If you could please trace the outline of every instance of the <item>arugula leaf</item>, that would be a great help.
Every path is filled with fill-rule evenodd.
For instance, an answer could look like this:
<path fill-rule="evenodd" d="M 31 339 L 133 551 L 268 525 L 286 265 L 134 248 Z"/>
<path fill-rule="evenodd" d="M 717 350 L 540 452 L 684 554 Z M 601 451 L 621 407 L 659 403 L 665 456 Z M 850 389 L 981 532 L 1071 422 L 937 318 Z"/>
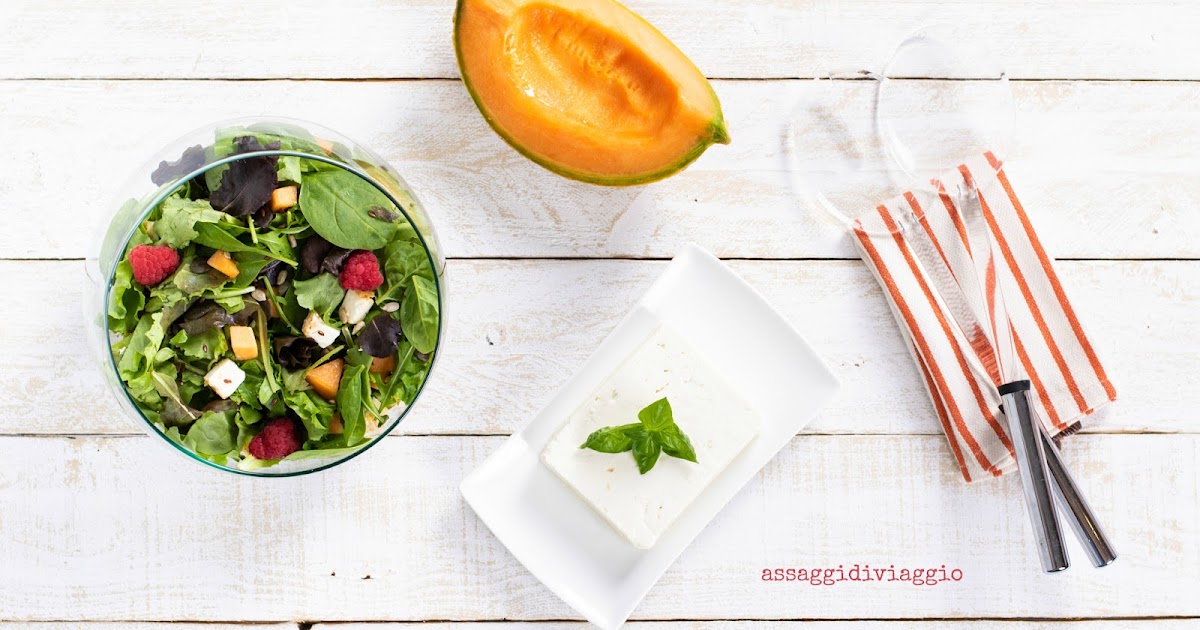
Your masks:
<path fill-rule="evenodd" d="M 437 343 L 439 311 L 437 290 L 432 282 L 423 276 L 415 275 L 411 277 L 411 285 L 403 298 L 399 312 L 404 334 L 410 340 L 417 351 L 427 354 L 433 351 Z"/>
<path fill-rule="evenodd" d="M 173 365 L 166 365 L 166 371 L 155 370 L 151 372 L 155 387 L 164 400 L 164 406 L 160 418 L 167 426 L 184 426 L 193 423 L 202 413 L 191 408 L 184 402 L 175 379 L 175 369 Z"/>
<path fill-rule="evenodd" d="M 644 474 L 653 468 L 661 453 L 696 463 L 697 459 L 695 451 L 689 439 L 673 420 L 673 414 L 668 400 L 664 397 L 643 408 L 638 414 L 639 423 L 603 428 L 593 432 L 580 447 L 607 453 L 616 453 L 631 451 L 641 474 Z"/>
<path fill-rule="evenodd" d="M 382 248 L 391 240 L 396 231 L 396 223 L 375 218 L 369 214 L 374 206 L 392 207 L 390 200 L 371 184 L 354 173 L 344 170 L 316 172 L 306 178 L 300 192 L 299 204 L 302 212 L 309 223 L 318 234 L 333 244 L 346 249 L 360 249 L 373 250 Z"/>
<path fill-rule="evenodd" d="M 366 366 L 357 365 L 347 367 L 343 373 L 336 399 L 338 410 L 343 422 L 343 432 L 348 446 L 353 446 L 363 439 L 365 433 L 364 396 L 370 396 L 369 386 L 364 377 L 367 373 Z"/>
<path fill-rule="evenodd" d="M 641 427 L 640 423 L 601 428 L 591 433 L 579 448 L 584 450 L 585 448 L 605 453 L 618 453 L 632 450 L 633 441 L 630 432 Z"/>
<path fill-rule="evenodd" d="M 330 274 L 323 273 L 306 280 L 295 282 L 293 291 L 300 306 L 317 312 L 324 317 L 328 318 L 341 302 L 345 295 L 345 291 L 341 287 L 337 278 Z"/>
<path fill-rule="evenodd" d="M 169 197 L 160 204 L 161 217 L 154 222 L 154 231 L 159 238 L 172 248 L 179 249 L 196 239 L 199 234 L 194 227 L 196 223 L 217 223 L 226 215 L 214 209 L 206 200 L 191 200 L 174 197 Z"/>

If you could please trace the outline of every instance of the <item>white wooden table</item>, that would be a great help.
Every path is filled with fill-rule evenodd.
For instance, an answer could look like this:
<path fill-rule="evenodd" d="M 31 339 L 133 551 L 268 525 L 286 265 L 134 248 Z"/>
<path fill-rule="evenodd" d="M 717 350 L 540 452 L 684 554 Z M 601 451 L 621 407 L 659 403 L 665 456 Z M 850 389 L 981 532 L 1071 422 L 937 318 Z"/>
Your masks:
<path fill-rule="evenodd" d="M 290 628 L 343 620 L 450 629 L 581 627 L 577 616 L 517 563 L 463 503 L 456 485 L 567 378 L 685 242 L 696 242 L 725 258 L 807 335 L 846 383 L 841 398 L 764 469 L 679 559 L 634 614 L 635 627 L 669 630 L 799 626 L 838 630 L 846 619 L 871 629 L 954 628 L 1196 627 L 1200 606 L 1200 294 L 1200 4 L 1184 2 L 988 1 L 949 4 L 860 0 L 630 0 L 630 5 L 657 25 L 714 78 L 734 138 L 673 179 L 639 189 L 602 189 L 561 180 L 519 157 L 487 129 L 455 75 L 449 0 L 214 0 L 207 2 L 6 0 L 0 7 L 0 325 L 0 628 L 52 620 L 54 629 L 115 622 L 149 630 L 169 621 Z M 451 323 L 439 374 L 400 432 L 362 458 L 322 474 L 283 480 L 250 479 L 208 471 L 158 447 L 119 413 L 84 346 L 79 301 L 91 218 L 104 215 L 120 180 L 167 140 L 208 121 L 261 113 L 320 121 L 376 149 L 410 180 L 434 215 L 449 258 Z M 1076 567 L 1062 576 L 1039 574 L 1015 477 L 964 485 L 880 292 L 844 237 L 802 205 L 787 179 L 781 133 L 793 103 L 830 69 L 877 68 L 907 32 L 934 21 L 959 24 L 964 38 L 1000 42 L 1015 86 L 1019 134 L 1009 167 L 1120 393 L 1120 400 L 1065 444 L 1067 455 L 1123 555 L 1114 567 L 1093 571 L 1076 549 Z M 830 587 L 760 582 L 762 568 L 855 564 L 960 568 L 962 582 L 929 586 L 845 583 Z M 868 108 L 872 90 L 867 82 L 838 82 L 844 108 Z"/>

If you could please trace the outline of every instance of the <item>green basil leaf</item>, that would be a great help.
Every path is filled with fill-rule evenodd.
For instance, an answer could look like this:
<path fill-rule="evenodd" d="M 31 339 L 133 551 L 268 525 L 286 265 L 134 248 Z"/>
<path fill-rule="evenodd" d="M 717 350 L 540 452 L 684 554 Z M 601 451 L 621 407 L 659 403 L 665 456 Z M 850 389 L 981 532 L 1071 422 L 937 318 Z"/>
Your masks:
<path fill-rule="evenodd" d="M 665 397 L 652 403 L 638 413 L 638 417 L 641 422 L 649 431 L 654 432 L 660 431 L 674 424 L 672 412 L 669 401 Z"/>
<path fill-rule="evenodd" d="M 411 276 L 410 284 L 401 304 L 400 319 L 404 335 L 420 353 L 427 354 L 433 352 L 437 342 L 439 314 L 438 296 L 436 287 L 430 280 L 421 276 Z"/>
<path fill-rule="evenodd" d="M 341 302 L 345 295 L 345 291 L 341 287 L 337 278 L 331 274 L 323 273 L 302 281 L 295 281 L 293 289 L 297 302 L 303 308 L 314 311 L 328 319 Z"/>
<path fill-rule="evenodd" d="M 697 459 L 694 448 L 689 439 L 677 425 L 673 424 L 658 433 L 657 438 L 662 447 L 663 452 L 669 456 L 682 459 L 696 463 Z"/>
<path fill-rule="evenodd" d="M 360 249 L 373 250 L 382 248 L 391 240 L 396 231 L 397 223 L 372 217 L 372 209 L 378 206 L 387 209 L 395 208 L 391 201 L 371 184 L 354 173 L 344 170 L 317 172 L 306 177 L 301 190 L 299 202 L 302 213 L 316 232 L 333 244 L 346 249 Z"/>
<path fill-rule="evenodd" d="M 633 432 L 632 443 L 632 451 L 640 473 L 644 475 L 653 468 L 659 457 L 661 450 L 661 446 L 654 435 L 648 432 L 640 432 Z"/>
<path fill-rule="evenodd" d="M 613 426 L 599 429 L 591 433 L 579 449 L 589 449 L 604 453 L 618 453 L 631 450 L 634 442 L 629 434 L 631 428 L 640 428 L 641 424 L 629 424 L 631 425 Z"/>

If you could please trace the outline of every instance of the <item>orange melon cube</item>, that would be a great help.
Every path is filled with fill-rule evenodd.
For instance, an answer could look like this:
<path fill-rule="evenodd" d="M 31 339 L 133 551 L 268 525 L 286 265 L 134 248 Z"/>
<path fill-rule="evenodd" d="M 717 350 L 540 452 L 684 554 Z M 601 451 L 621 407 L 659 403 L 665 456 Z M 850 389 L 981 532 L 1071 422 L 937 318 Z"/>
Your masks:
<path fill-rule="evenodd" d="M 218 249 L 207 261 L 207 264 L 230 278 L 234 278 L 238 276 L 239 270 L 236 263 L 231 257 L 229 253 Z"/>
<path fill-rule="evenodd" d="M 272 211 L 277 212 L 281 212 L 293 207 L 297 203 L 298 195 L 298 187 L 293 185 L 275 189 L 272 193 L 270 204 Z"/>
<path fill-rule="evenodd" d="M 387 375 L 394 371 L 397 363 L 395 354 L 384 358 L 373 358 L 369 369 L 369 373 Z"/>
<path fill-rule="evenodd" d="M 327 400 L 333 400 L 336 396 L 339 389 L 344 365 L 343 359 L 338 358 L 308 371 L 305 376 L 306 380 L 318 394 Z"/>
<path fill-rule="evenodd" d="M 229 326 L 229 336 L 230 346 L 236 359 L 243 361 L 258 358 L 258 347 L 253 329 L 248 326 Z"/>

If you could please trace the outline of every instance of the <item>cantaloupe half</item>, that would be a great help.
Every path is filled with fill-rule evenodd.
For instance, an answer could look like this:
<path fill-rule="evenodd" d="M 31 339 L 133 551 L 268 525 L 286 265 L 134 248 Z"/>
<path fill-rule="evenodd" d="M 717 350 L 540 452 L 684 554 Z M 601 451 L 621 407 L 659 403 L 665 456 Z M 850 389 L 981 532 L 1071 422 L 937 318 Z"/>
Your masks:
<path fill-rule="evenodd" d="M 520 153 L 550 170 L 573 179 L 604 185 L 632 185 L 654 181 L 678 172 L 700 156 L 710 144 L 730 142 L 718 98 L 704 75 L 673 43 L 642 18 L 614 0 L 458 0 L 455 21 L 455 47 L 462 78 L 477 106 L 493 129 Z"/>

